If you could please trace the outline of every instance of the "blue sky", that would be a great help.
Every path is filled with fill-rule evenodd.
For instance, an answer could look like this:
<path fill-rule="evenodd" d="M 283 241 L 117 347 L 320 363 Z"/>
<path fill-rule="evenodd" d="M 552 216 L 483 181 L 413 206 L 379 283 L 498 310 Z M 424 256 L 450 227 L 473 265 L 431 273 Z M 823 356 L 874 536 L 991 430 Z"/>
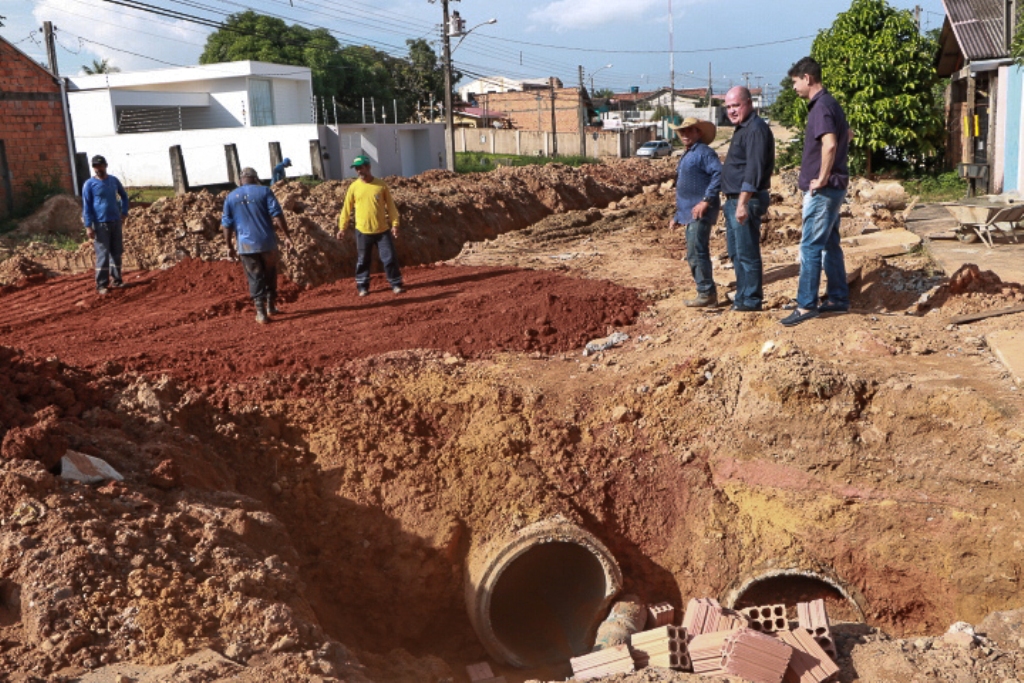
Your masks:
<path fill-rule="evenodd" d="M 634 85 L 648 90 L 669 84 L 669 0 L 463 0 L 451 3 L 471 27 L 494 18 L 497 24 L 481 26 L 464 40 L 453 56 L 456 67 L 472 74 L 538 78 L 556 75 L 569 85 L 577 81 L 580 64 L 597 86 L 623 91 Z M 808 53 L 813 36 L 849 6 L 849 0 L 818 0 L 814 2 L 768 2 L 764 0 L 672 0 L 676 87 L 706 86 L 710 62 L 715 92 L 723 92 L 732 84 L 777 86 L 791 63 Z M 45 57 L 38 28 L 44 20 L 52 21 L 58 29 L 58 58 L 62 74 L 74 74 L 93 59 L 106 58 L 125 71 L 195 64 L 210 29 L 187 22 L 152 15 L 100 0 L 0 0 L 0 14 L 8 17 L 0 34 L 40 61 Z M 342 43 L 368 44 L 394 54 L 403 54 L 405 38 L 437 39 L 442 7 L 424 0 L 225 0 L 146 0 L 149 4 L 214 19 L 248 8 L 286 18 L 287 22 L 328 27 Z M 923 28 L 942 26 L 942 0 L 889 0 L 894 7 L 908 9 L 921 5 Z"/>

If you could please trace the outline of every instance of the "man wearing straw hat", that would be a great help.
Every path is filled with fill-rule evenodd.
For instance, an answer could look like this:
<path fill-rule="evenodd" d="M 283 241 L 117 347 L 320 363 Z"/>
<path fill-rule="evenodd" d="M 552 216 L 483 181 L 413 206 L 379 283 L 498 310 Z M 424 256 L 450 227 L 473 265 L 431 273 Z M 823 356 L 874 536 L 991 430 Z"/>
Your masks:
<path fill-rule="evenodd" d="M 717 290 L 712 276 L 709 243 L 711 230 L 717 220 L 720 206 L 721 163 L 717 155 L 708 145 L 716 138 L 716 126 L 710 122 L 689 117 L 676 126 L 672 126 L 685 148 L 677 168 L 676 197 L 676 211 L 669 223 L 670 230 L 679 225 L 686 225 L 687 260 L 697 288 L 697 297 L 683 302 L 690 307 L 713 307 L 718 305 Z"/>

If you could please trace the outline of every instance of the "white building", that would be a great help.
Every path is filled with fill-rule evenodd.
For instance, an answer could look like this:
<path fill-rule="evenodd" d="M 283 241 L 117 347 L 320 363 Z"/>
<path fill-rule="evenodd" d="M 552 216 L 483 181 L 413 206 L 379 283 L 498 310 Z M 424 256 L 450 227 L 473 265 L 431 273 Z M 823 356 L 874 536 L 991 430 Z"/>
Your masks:
<path fill-rule="evenodd" d="M 228 182 L 225 146 L 236 145 L 240 166 L 253 166 L 263 179 L 271 177 L 270 143 L 279 143 L 282 156 L 292 160 L 289 176 L 312 175 L 317 145 L 325 177 L 337 179 L 354 175 L 348 164 L 359 153 L 369 154 L 379 175 L 412 175 L 445 165 L 443 124 L 325 126 L 316 124 L 310 68 L 250 61 L 241 61 L 189 67 L 71 77 L 68 98 L 77 149 L 90 155 L 101 154 L 107 158 L 111 172 L 127 184 L 138 186 L 172 185 L 169 147 L 181 146 L 190 185 L 210 185 Z"/>
<path fill-rule="evenodd" d="M 551 87 L 551 78 L 523 79 L 512 79 L 502 76 L 491 76 L 474 80 L 457 89 L 461 101 L 468 102 L 480 95 L 490 93 L 522 92 L 527 90 L 546 89 Z M 554 88 L 563 88 L 562 82 L 556 78 Z"/>

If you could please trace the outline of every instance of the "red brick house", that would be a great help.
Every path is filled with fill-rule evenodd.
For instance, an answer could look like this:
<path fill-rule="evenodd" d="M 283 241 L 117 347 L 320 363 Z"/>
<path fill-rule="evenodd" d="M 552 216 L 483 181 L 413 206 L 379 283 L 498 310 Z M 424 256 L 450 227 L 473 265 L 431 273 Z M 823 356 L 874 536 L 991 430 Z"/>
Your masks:
<path fill-rule="evenodd" d="M 488 111 L 500 111 L 509 122 L 512 128 L 525 131 L 554 132 L 561 133 L 579 132 L 581 99 L 586 111 L 587 122 L 596 115 L 588 93 L 577 88 L 556 88 L 547 90 L 539 89 L 521 92 L 489 93 L 476 96 L 479 107 Z"/>
<path fill-rule="evenodd" d="M 70 124 L 65 117 L 65 109 L 60 80 L 6 40 L 0 37 L 0 149 L 0 219 L 18 210 L 30 183 L 34 181 L 44 182 L 53 179 L 66 191 L 72 194 L 75 190 L 69 141 Z"/>

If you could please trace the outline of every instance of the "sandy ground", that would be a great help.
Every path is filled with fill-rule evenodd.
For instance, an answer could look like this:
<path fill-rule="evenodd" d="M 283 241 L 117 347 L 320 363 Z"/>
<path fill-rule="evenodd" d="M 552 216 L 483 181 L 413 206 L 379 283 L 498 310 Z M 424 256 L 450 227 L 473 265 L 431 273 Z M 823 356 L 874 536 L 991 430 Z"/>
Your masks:
<path fill-rule="evenodd" d="M 526 188 L 526 180 L 497 175 L 486 179 L 421 181 L 420 194 L 446 188 L 434 210 L 462 232 L 486 237 L 409 270 L 410 292 L 356 299 L 342 263 L 329 269 L 311 251 L 329 237 L 292 209 L 288 221 L 305 230 L 307 255 L 288 271 L 326 280 L 306 288 L 287 284 L 282 320 L 260 329 L 245 304 L 238 265 L 175 257 L 182 239 L 215 259 L 216 236 L 156 234 L 148 255 L 171 254 L 170 269 L 131 272 L 132 287 L 103 300 L 90 295 L 87 276 L 53 277 L 29 261 L 10 269 L 21 277 L 0 292 L 8 316 L 0 324 L 1 467 L 0 664 L 9 680 L 114 680 L 119 665 L 148 680 L 359 681 L 467 681 L 464 666 L 487 658 L 465 614 L 465 562 L 472 550 L 525 524 L 560 513 L 606 543 L 622 567 L 626 591 L 681 608 L 690 597 L 726 597 L 749 581 L 779 570 L 814 574 L 828 583 L 773 583 L 774 603 L 824 597 L 842 624 L 835 627 L 842 681 L 1013 680 L 1022 676 L 1020 615 L 987 616 L 1023 604 L 1019 487 L 1024 468 L 1021 393 L 984 341 L 995 330 L 1024 328 L 1021 315 L 950 326 L 949 316 L 1021 303 L 1022 288 L 978 269 L 939 268 L 924 252 L 859 258 L 852 314 L 825 316 L 790 330 L 778 325 L 795 290 L 793 194 L 782 181 L 763 237 L 769 310 L 751 314 L 686 308 L 693 291 L 682 232 L 667 230 L 673 195 L 658 179 L 613 193 L 568 173 L 559 182 L 571 201 L 547 194 L 541 215 L 494 229 L 500 183 Z M 126 480 L 97 487 L 64 482 L 49 471 L 68 448 L 105 458 Z M 852 205 L 843 232 L 854 237 L 900 223 L 893 209 L 863 200 Z M 563 680 L 572 673 L 566 664 L 524 672 L 492 664 L 510 682 Z M 583 357 L 582 341 L 616 331 L 630 335 L 618 348 Z M 987 635 L 961 646 L 940 637 L 958 619 Z M 613 681 L 696 680 L 690 675 L 651 670 Z M 620 179 L 606 169 L 605 186 L 627 188 L 632 165 Z M 732 272 L 719 259 L 716 276 L 726 288 Z M 724 253 L 722 234 L 714 234 L 713 254 Z"/>

